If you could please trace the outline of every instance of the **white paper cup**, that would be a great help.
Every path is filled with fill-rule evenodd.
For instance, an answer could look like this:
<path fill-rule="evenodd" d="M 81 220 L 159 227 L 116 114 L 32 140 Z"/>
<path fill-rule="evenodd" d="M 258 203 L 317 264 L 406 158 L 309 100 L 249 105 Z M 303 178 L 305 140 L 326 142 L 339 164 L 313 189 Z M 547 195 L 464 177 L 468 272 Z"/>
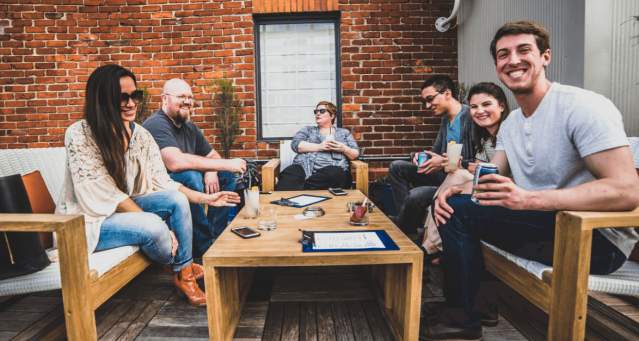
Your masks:
<path fill-rule="evenodd" d="M 446 154 L 447 152 L 448 163 L 446 167 L 446 171 L 453 171 L 457 169 L 457 166 L 460 159 L 463 145 L 459 144 L 455 143 L 457 144 L 448 144 Z"/>

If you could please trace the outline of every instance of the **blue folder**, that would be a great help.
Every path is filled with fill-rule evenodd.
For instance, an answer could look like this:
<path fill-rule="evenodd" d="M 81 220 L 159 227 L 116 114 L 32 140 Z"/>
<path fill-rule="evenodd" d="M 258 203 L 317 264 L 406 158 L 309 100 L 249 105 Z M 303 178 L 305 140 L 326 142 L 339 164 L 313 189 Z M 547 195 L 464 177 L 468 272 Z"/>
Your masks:
<path fill-rule="evenodd" d="M 369 251 L 385 251 L 400 250 L 397 245 L 384 230 L 348 230 L 344 231 L 302 231 L 302 235 L 303 237 L 301 241 L 303 252 L 346 252 Z M 336 249 L 314 249 L 314 242 L 313 242 L 315 234 L 328 233 L 360 233 L 363 232 L 375 232 L 377 235 L 384 245 L 385 247 L 381 248 Z"/>

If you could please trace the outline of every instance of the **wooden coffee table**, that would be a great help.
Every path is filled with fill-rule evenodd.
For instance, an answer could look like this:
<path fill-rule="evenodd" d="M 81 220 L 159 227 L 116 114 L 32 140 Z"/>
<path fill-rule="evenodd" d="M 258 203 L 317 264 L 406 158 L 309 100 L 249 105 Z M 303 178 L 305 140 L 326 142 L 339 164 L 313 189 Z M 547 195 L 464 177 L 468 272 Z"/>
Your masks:
<path fill-rule="evenodd" d="M 239 321 L 243 304 L 251 285 L 254 269 L 260 267 L 278 267 L 309 266 L 313 267 L 359 265 L 372 266 L 372 278 L 378 288 L 380 304 L 384 308 L 390 326 L 398 340 L 418 340 L 422 280 L 423 252 L 412 242 L 378 209 L 369 214 L 369 227 L 355 227 L 348 224 L 347 202 L 365 199 L 361 192 L 352 190 L 346 196 L 334 197 L 326 191 L 280 192 L 260 196 L 260 206 L 269 205 L 270 201 L 303 193 L 329 196 L 333 199 L 318 203 L 326 212 L 325 216 L 307 220 L 295 220 L 293 215 L 300 214 L 303 209 L 277 206 L 277 229 L 273 231 L 261 231 L 261 237 L 250 239 L 241 239 L 230 231 L 231 227 L 244 226 L 256 227 L 257 219 L 245 219 L 241 211 L 234 220 L 203 257 L 207 303 L 209 334 L 210 340 L 231 340 Z M 300 242 L 301 234 L 299 229 L 314 230 L 347 230 L 384 229 L 401 249 L 396 251 L 326 252 L 303 253 Z"/>

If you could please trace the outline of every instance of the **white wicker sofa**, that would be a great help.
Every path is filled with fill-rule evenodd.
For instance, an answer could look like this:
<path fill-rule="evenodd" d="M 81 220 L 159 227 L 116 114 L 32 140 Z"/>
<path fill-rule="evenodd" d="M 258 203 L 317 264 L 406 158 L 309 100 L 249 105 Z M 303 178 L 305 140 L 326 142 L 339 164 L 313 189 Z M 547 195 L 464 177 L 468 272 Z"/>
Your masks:
<path fill-rule="evenodd" d="M 76 216 L 45 214 L 0 214 L 0 231 L 54 232 L 56 236 L 59 260 L 39 272 L 0 281 L 0 296 L 14 295 L 47 290 L 62 289 L 67 339 L 72 340 L 96 340 L 95 310 L 103 303 L 146 268 L 151 263 L 138 251 L 138 247 L 127 246 L 87 255 L 83 216 Z M 25 174 L 34 170 L 40 171 L 53 198 L 58 200 L 64 177 L 66 158 L 65 148 L 37 148 L 35 149 L 12 149 L 0 150 L 0 176 L 15 174 Z"/>
<path fill-rule="evenodd" d="M 606 276 L 589 275 L 592 237 L 592 230 L 600 228 L 639 227 L 639 208 L 629 212 L 559 212 L 556 217 L 553 267 L 518 257 L 486 243 L 483 246 L 484 262 L 487 270 L 539 308 L 549 314 L 549 322 L 547 336 L 547 340 L 583 340 L 585 336 L 588 290 L 625 295 L 639 295 L 639 264 L 629 260 L 618 271 Z M 629 138 L 636 167 L 639 171 L 639 138 Z"/>

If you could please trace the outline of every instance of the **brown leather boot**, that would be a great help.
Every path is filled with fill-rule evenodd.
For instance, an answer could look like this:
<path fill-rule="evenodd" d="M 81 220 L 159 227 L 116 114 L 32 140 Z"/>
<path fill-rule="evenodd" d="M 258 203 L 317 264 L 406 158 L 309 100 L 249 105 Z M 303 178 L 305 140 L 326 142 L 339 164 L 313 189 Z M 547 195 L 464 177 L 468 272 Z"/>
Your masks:
<path fill-rule="evenodd" d="M 178 293 L 184 295 L 192 305 L 197 306 L 206 306 L 206 297 L 203 291 L 199 287 L 193 275 L 192 266 L 186 266 L 179 272 L 174 274 L 174 283 L 177 289 L 178 289 Z"/>
<path fill-rule="evenodd" d="M 203 266 L 193 262 L 191 264 L 193 275 L 194 276 L 196 280 L 200 279 L 204 277 L 204 270 Z"/>

